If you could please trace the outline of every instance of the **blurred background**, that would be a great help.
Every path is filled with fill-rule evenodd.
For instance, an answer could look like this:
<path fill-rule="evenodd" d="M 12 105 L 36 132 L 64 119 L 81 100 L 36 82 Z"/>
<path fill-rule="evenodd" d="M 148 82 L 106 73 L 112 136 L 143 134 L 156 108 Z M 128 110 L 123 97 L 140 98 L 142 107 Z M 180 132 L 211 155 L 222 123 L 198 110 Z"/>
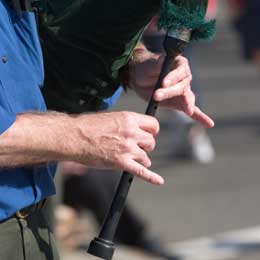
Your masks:
<path fill-rule="evenodd" d="M 127 231 L 122 231 L 114 259 L 118 260 L 165 259 L 188 260 L 260 260 L 260 106 L 260 0 L 235 1 L 221 0 L 211 2 L 208 16 L 213 18 L 217 10 L 217 34 L 213 41 L 193 44 L 187 54 L 190 60 L 194 77 L 193 87 L 199 98 L 199 103 L 204 110 L 215 119 L 216 126 L 207 132 L 182 115 L 163 110 L 159 111 L 158 116 L 161 126 L 161 130 L 157 143 L 156 151 L 152 154 L 153 170 L 161 174 L 167 183 L 161 187 L 155 187 L 137 179 L 133 183 L 129 196 L 131 214 L 141 222 L 140 231 L 145 224 L 145 237 L 140 243 L 126 241 Z M 56 220 L 54 226 L 58 237 L 63 260 L 73 260 L 94 259 L 85 252 L 89 240 L 99 233 L 100 214 L 92 211 L 98 201 L 89 206 L 80 207 L 65 199 L 66 206 L 61 204 L 62 196 L 70 191 L 68 186 L 60 189 L 55 208 Z M 143 113 L 146 106 L 130 89 L 119 101 L 114 110 L 128 110 Z M 164 247 L 171 256 L 159 257 L 147 251 L 157 242 Z M 109 206 L 107 202 L 113 194 L 113 188 L 101 196 L 100 204 L 104 209 Z M 153 37 L 160 39 L 158 35 L 154 36 L 151 28 L 146 35 L 147 42 Z M 131 220 L 125 220 L 126 229 L 133 229 Z M 92 174 L 99 177 L 92 182 L 100 180 L 102 186 L 106 182 L 96 173 Z M 56 180 L 61 184 L 65 180 Z"/>

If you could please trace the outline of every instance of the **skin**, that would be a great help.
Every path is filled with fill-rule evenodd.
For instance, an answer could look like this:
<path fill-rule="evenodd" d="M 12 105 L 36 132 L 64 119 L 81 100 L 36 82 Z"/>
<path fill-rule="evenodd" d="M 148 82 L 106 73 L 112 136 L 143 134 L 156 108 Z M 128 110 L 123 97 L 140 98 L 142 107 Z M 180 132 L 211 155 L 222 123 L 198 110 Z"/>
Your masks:
<path fill-rule="evenodd" d="M 52 112 L 39 113 L 37 112 L 18 114 L 15 123 L 0 136 L 0 167 L 15 167 L 55 161 L 73 161 L 94 168 L 109 168 L 125 170 L 153 184 L 161 185 L 165 182 L 162 177 L 149 169 L 151 164 L 148 154 L 155 149 L 155 139 L 159 131 L 159 125 L 158 120 L 152 117 L 132 112 L 117 112 L 74 115 Z M 190 88 L 190 83 L 192 78 L 187 60 L 180 56 L 175 59 L 173 69 L 166 77 L 161 88 L 154 93 L 154 98 L 164 107 L 183 111 L 206 127 L 213 127 L 214 122 L 195 105 L 195 97 Z M 134 59 L 130 63 L 130 85 L 140 97 L 149 100 L 154 85 L 160 72 L 163 56 L 150 53 L 143 47 L 136 50 Z"/>
<path fill-rule="evenodd" d="M 0 167 L 15 167 L 52 161 L 74 161 L 95 168 L 109 168 L 126 170 L 141 178 L 154 184 L 162 184 L 163 180 L 159 175 L 149 170 L 151 163 L 147 153 L 152 151 L 155 146 L 155 138 L 159 131 L 159 123 L 155 118 L 131 112 L 118 112 L 91 114 L 84 114 L 76 116 L 71 116 L 60 113 L 50 112 L 44 113 L 27 113 L 18 115 L 14 124 L 5 132 L 0 137 Z"/>
<path fill-rule="evenodd" d="M 161 107 L 182 111 L 192 118 L 200 123 L 207 128 L 212 128 L 214 125 L 214 121 L 199 109 L 195 104 L 195 96 L 191 89 L 192 76 L 188 61 L 184 56 L 177 56 L 176 58 L 171 71 L 165 78 L 161 87 L 154 94 L 154 99 L 160 102 Z M 130 85 L 141 98 L 149 102 L 155 84 L 159 76 L 164 58 L 164 54 L 155 54 L 148 51 L 143 45 L 136 49 L 133 60 L 130 63 Z"/>

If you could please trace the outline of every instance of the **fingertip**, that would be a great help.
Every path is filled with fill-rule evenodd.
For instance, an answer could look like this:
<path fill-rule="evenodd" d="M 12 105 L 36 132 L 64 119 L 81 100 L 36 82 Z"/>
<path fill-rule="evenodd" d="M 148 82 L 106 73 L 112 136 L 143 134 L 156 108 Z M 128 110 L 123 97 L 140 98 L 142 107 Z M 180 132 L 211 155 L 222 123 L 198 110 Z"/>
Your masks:
<path fill-rule="evenodd" d="M 159 180 L 159 185 L 163 185 L 165 182 L 165 181 L 161 176 L 160 182 Z"/>
<path fill-rule="evenodd" d="M 209 129 L 214 127 L 215 126 L 215 122 L 211 119 L 208 119 L 204 121 L 201 121 L 201 123 L 205 128 L 209 128 Z"/>
<path fill-rule="evenodd" d="M 159 90 L 154 93 L 154 97 L 155 101 L 158 101 L 159 102 L 163 100 L 163 93 Z"/>
<path fill-rule="evenodd" d="M 136 161 L 132 161 L 130 167 L 128 167 L 129 171 L 130 172 L 136 176 L 152 184 L 157 185 L 162 185 L 164 184 L 164 180 L 161 176 L 154 172 L 148 169 L 141 164 Z"/>
<path fill-rule="evenodd" d="M 198 108 L 199 107 L 195 107 L 194 113 L 192 117 L 195 120 L 201 123 L 204 127 L 209 128 L 213 128 L 215 125 L 215 123 L 213 119 L 212 119 Z"/>
<path fill-rule="evenodd" d="M 165 181 L 164 180 L 162 176 L 150 170 L 148 170 L 150 176 L 149 176 L 147 180 L 148 180 L 148 182 L 152 183 L 152 184 L 160 186 L 164 184 Z"/>
<path fill-rule="evenodd" d="M 153 183 L 153 184 L 161 186 L 162 185 L 166 182 L 164 180 L 160 175 L 156 174 L 157 175 Z"/>
<path fill-rule="evenodd" d="M 215 124 L 214 120 L 210 119 L 209 126 L 209 128 L 213 128 L 215 125 Z"/>
<path fill-rule="evenodd" d="M 216 125 L 215 124 L 214 120 L 205 114 L 204 123 L 205 127 L 208 128 L 212 128 Z"/>

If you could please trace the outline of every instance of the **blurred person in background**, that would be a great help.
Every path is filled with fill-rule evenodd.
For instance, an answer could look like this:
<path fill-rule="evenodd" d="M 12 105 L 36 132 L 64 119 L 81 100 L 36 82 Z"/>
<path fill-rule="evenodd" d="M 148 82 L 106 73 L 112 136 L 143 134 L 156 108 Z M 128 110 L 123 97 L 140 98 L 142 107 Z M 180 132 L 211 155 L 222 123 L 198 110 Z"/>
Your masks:
<path fill-rule="evenodd" d="M 260 70 L 260 16 L 259 12 L 260 8 L 260 1 L 256 0 L 230 0 L 230 9 L 233 16 L 233 23 L 240 37 L 244 57 L 248 60 L 254 62 Z"/>

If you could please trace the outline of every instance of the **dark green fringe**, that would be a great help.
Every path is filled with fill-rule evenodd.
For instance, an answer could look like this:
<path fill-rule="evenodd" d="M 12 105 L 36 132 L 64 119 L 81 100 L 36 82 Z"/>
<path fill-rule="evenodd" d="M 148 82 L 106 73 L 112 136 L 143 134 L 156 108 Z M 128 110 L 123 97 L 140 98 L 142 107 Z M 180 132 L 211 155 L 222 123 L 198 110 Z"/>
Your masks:
<path fill-rule="evenodd" d="M 191 40 L 210 39 L 214 36 L 216 29 L 216 21 L 214 20 L 209 21 L 205 21 L 205 17 L 207 6 L 208 0 L 181 0 L 175 2 L 175 4 L 170 0 L 162 0 L 160 13 L 158 19 L 158 29 L 175 30 L 180 30 L 184 28 L 192 30 Z"/>

